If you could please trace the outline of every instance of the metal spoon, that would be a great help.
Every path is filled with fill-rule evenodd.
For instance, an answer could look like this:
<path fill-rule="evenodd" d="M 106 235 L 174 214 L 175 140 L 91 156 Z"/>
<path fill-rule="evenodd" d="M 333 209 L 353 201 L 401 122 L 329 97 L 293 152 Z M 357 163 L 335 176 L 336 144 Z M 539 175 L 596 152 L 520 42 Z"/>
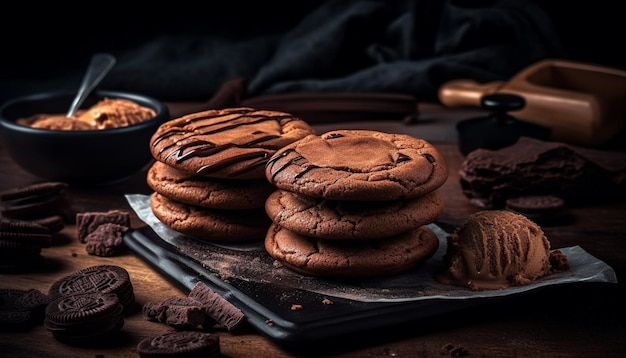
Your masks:
<path fill-rule="evenodd" d="M 114 65 L 116 61 L 115 57 L 109 54 L 103 53 L 93 54 L 87 70 L 77 93 L 65 117 L 72 117 L 95 87 L 104 77 Z"/>

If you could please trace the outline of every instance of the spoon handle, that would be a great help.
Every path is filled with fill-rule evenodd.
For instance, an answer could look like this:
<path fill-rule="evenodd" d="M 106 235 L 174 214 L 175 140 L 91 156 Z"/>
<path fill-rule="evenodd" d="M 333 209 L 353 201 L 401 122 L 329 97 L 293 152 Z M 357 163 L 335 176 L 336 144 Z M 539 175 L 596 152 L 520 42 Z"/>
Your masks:
<path fill-rule="evenodd" d="M 78 92 L 71 105 L 65 117 L 71 117 L 82 104 L 87 97 L 96 86 L 104 77 L 114 65 L 116 61 L 115 57 L 109 54 L 103 53 L 99 53 L 93 55 L 86 73 L 79 88 Z"/>

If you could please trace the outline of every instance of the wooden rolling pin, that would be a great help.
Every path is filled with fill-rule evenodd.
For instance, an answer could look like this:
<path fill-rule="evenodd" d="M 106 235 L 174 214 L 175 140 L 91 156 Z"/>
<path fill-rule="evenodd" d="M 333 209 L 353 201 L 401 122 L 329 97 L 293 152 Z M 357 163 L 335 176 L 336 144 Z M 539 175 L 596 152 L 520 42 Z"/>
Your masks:
<path fill-rule="evenodd" d="M 526 106 L 519 111 L 509 112 L 517 118 L 541 125 L 552 129 L 552 140 L 587 146 L 598 146 L 604 144 L 623 128 L 626 122 L 626 71 L 592 64 L 566 60 L 548 59 L 538 62 L 524 69 L 507 81 L 495 81 L 482 84 L 469 79 L 459 79 L 446 82 L 439 89 L 438 97 L 442 104 L 449 107 L 471 106 L 480 107 L 480 100 L 482 96 L 495 93 L 510 93 L 522 96 L 526 102 Z"/>

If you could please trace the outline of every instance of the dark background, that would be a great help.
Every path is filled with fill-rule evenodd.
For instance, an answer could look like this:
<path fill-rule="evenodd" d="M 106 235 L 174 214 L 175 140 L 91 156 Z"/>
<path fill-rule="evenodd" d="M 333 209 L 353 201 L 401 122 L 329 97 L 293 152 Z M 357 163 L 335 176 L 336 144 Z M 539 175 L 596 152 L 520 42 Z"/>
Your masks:
<path fill-rule="evenodd" d="M 190 38 L 217 37 L 227 42 L 264 35 L 278 37 L 292 29 L 323 1 L 297 1 L 287 2 L 265 1 L 229 1 L 218 3 L 214 2 L 198 3 L 173 2 L 160 6 L 155 3 L 139 7 L 126 3 L 101 2 L 78 5 L 73 9 L 64 8 L 53 2 L 41 4 L 17 3 L 12 8 L 3 10 L 0 22 L 0 31 L 2 52 L 0 66 L 0 104 L 16 95 L 50 88 L 62 84 L 72 88 L 76 87 L 93 52 L 109 52 L 119 56 L 167 35 L 182 34 Z M 619 1 L 535 1 L 529 0 L 545 10 L 553 24 L 554 34 L 562 45 L 564 58 L 624 69 L 626 65 L 626 56 L 623 49 L 626 23 Z M 165 100 L 207 100 L 222 81 L 215 80 L 202 93 L 179 91 L 177 96 L 158 92 L 154 94 Z M 456 1 L 486 7 L 498 1 Z M 424 8 L 433 7 L 437 1 L 416 1 Z M 426 17 L 425 21 L 436 22 L 437 11 L 433 11 L 432 18 Z M 233 57 L 232 61 L 242 61 Z"/>

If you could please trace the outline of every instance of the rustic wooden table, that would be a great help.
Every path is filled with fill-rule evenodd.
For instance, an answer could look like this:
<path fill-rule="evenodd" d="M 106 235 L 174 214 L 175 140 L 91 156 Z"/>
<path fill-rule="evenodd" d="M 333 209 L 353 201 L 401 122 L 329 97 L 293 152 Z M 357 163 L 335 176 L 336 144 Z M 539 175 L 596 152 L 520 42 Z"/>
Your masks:
<path fill-rule="evenodd" d="M 309 356 L 348 357 L 434 357 L 442 356 L 503 357 L 619 357 L 626 355 L 626 321 L 623 308 L 626 296 L 623 282 L 570 284 L 518 296 L 492 303 L 380 329 L 340 337 L 300 350 L 288 349 L 247 327 L 238 333 L 218 332 L 224 357 L 286 357 Z M 183 296 L 187 294 L 128 249 L 112 258 L 87 255 L 84 244 L 78 243 L 75 226 L 69 224 L 55 240 L 54 245 L 42 252 L 52 268 L 48 271 L 24 274 L 0 274 L 0 287 L 23 289 L 35 288 L 45 292 L 55 280 L 76 270 L 93 265 L 110 264 L 122 266 L 128 270 L 135 290 L 137 303 L 156 302 L 172 296 Z M 454 122 L 475 115 L 480 111 L 448 110 L 436 105 L 420 105 L 420 120 L 411 126 L 397 121 L 381 121 L 315 124 L 318 133 L 337 128 L 367 128 L 390 132 L 403 132 L 432 141 L 446 158 L 450 169 L 450 176 L 441 190 L 446 205 L 439 221 L 458 226 L 476 208 L 471 206 L 460 190 L 458 170 L 463 158 L 457 149 Z M 543 227 L 554 248 L 578 245 L 613 268 L 620 282 L 626 273 L 626 202 L 569 208 L 573 221 L 567 225 Z M 126 317 L 121 344 L 110 347 L 89 348 L 71 346 L 57 341 L 43 325 L 38 325 L 25 332 L 0 332 L 0 357 L 137 357 L 136 345 L 143 338 L 171 331 L 167 325 L 147 321 L 140 311 Z M 75 212 L 123 209 L 131 211 L 124 197 L 126 193 L 150 193 L 143 170 L 122 183 L 104 187 L 70 187 L 68 194 Z M 23 171 L 13 163 L 0 143 L 0 191 L 42 181 Z M 146 225 L 132 213 L 132 226 L 136 228 Z"/>

